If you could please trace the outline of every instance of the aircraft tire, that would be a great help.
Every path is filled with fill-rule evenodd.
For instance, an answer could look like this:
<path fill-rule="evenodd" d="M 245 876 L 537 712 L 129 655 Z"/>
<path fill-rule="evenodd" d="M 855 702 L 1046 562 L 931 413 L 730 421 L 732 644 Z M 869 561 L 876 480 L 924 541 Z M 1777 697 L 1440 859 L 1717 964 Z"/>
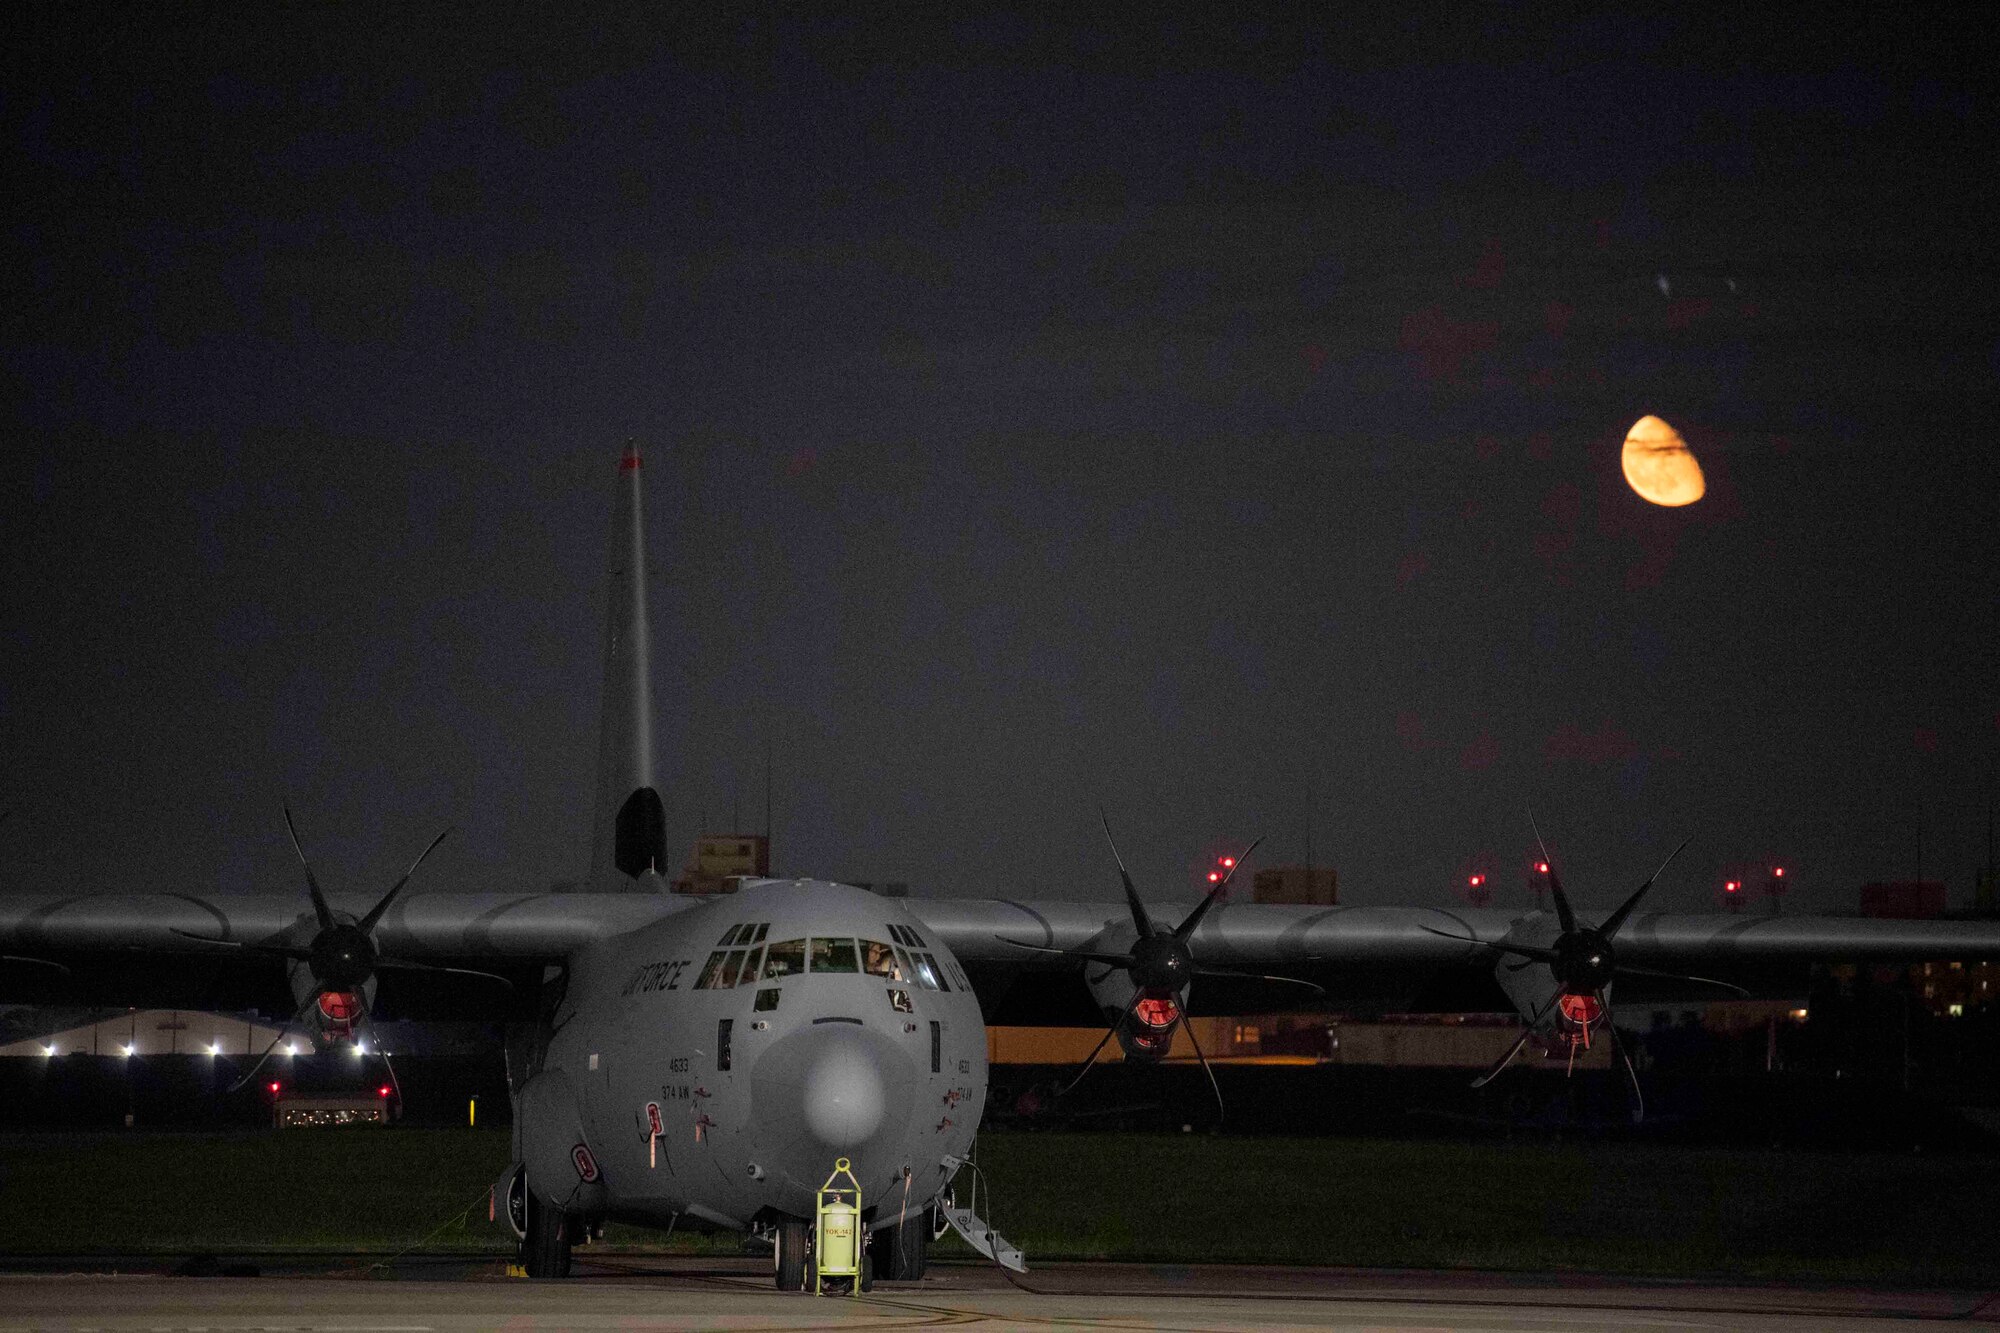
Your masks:
<path fill-rule="evenodd" d="M 930 1215 L 926 1212 L 906 1219 L 900 1224 L 878 1230 L 870 1236 L 869 1251 L 875 1275 L 889 1281 L 917 1281 L 926 1274 L 930 1235 Z"/>
<path fill-rule="evenodd" d="M 570 1273 L 575 1220 L 558 1208 L 545 1203 L 530 1189 L 527 1193 L 526 1234 L 520 1245 L 521 1263 L 530 1278 L 544 1280 L 562 1279 Z"/>
<path fill-rule="evenodd" d="M 811 1289 L 816 1275 L 811 1253 L 812 1222 L 788 1218 L 779 1223 L 776 1235 L 776 1287 L 782 1291 L 802 1291 Z"/>

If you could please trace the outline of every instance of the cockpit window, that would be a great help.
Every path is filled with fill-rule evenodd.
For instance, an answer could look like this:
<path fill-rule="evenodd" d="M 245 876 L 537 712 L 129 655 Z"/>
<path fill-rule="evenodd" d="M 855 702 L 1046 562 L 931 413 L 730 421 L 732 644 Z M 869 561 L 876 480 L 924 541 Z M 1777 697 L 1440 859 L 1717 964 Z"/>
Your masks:
<path fill-rule="evenodd" d="M 932 957 L 927 953 L 916 953 L 913 959 L 919 981 L 927 989 L 949 991 L 950 987 L 945 983 L 935 967 Z"/>
<path fill-rule="evenodd" d="M 869 975 L 884 977 L 892 979 L 903 979 L 905 974 L 900 971 L 892 947 L 879 941 L 864 940 L 860 942 L 863 971 Z"/>
<path fill-rule="evenodd" d="M 742 956 L 744 960 L 741 970 L 736 974 L 732 982 L 725 984 L 741 985 L 752 984 L 758 979 L 763 950 L 753 949 Z"/>
<path fill-rule="evenodd" d="M 805 971 L 805 959 L 806 941 L 801 939 L 772 943 L 768 948 L 762 974 L 763 979 L 768 980 L 798 974 Z"/>
<path fill-rule="evenodd" d="M 765 941 L 769 923 L 760 923 L 756 925 L 754 933 L 750 938 L 750 943 L 761 943 Z"/>
<path fill-rule="evenodd" d="M 810 970 L 816 973 L 855 973 L 860 971 L 853 939 L 814 938 L 811 942 L 810 955 Z"/>
<path fill-rule="evenodd" d="M 723 950 L 717 950 L 710 955 L 695 985 L 695 989 L 708 989 L 727 984 L 723 979 L 726 971 L 729 976 L 734 976 L 734 964 L 740 959 L 740 955 L 733 955 Z"/>

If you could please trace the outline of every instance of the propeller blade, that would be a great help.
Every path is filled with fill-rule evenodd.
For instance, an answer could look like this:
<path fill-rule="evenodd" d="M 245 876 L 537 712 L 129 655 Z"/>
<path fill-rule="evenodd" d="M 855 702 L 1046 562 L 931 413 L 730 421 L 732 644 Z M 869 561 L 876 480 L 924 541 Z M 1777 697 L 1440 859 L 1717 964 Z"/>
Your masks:
<path fill-rule="evenodd" d="M 1613 937 L 1628 915 L 1680 851 L 1691 841 L 1691 837 L 1683 840 L 1648 880 L 1643 883 L 1605 922 L 1600 929 L 1603 937 L 1608 940 Z"/>
<path fill-rule="evenodd" d="M 1714 986 L 1734 992 L 1744 998 L 1751 998 L 1751 992 L 1741 986 L 1717 979 L 1688 974 L 1681 974 L 1620 964 L 1617 968 L 1617 973 L 1622 976 L 1640 976 L 1658 979 L 1691 982 Z"/>
<path fill-rule="evenodd" d="M 1515 1058 L 1539 1026 L 1542 1019 L 1556 1000 L 1552 997 L 1537 1012 L 1524 1028 L 1521 1034 L 1502 1057 L 1484 1073 L 1473 1080 L 1470 1086 L 1476 1089 L 1484 1086 L 1501 1073 Z"/>
<path fill-rule="evenodd" d="M 262 944 L 231 940 L 224 940 L 170 927 L 170 933 L 182 938 L 219 948 L 276 955 L 304 961 L 311 959 L 311 950 L 298 946 Z"/>
<path fill-rule="evenodd" d="M 1234 875 L 1265 837 L 1261 834 L 1235 861 L 1221 879 L 1181 924 L 1173 932 L 1176 939 L 1185 942 L 1218 898 L 1224 893 Z"/>
<path fill-rule="evenodd" d="M 448 826 L 432 840 L 404 874 L 388 892 L 359 922 L 359 928 L 365 933 L 372 933 L 374 928 L 397 895 L 402 890 L 431 851 L 448 836 L 452 829 Z"/>
<path fill-rule="evenodd" d="M 376 1033 L 372 1019 L 364 1018 L 356 1024 L 357 1036 L 365 1035 L 366 1040 L 381 1057 L 389 1076 L 398 1105 L 403 1104 L 403 1094 L 389 1054 Z"/>
<path fill-rule="evenodd" d="M 1440 930 L 1422 925 L 1421 929 L 1438 936 L 1471 945 L 1546 963 L 1553 963 L 1558 957 L 1557 951 L 1545 947 L 1493 941 L 1485 941 Z"/>
<path fill-rule="evenodd" d="M 1202 1069 L 1208 1078 L 1218 1109 L 1217 1128 L 1226 1117 L 1226 1108 L 1213 1070 L 1200 1046 L 1192 1026 L 1183 1015 L 1180 1027 L 1188 1035 Z"/>
<path fill-rule="evenodd" d="M 1105 1045 L 1122 1025 L 1128 1020 L 1145 993 L 1135 987 L 1133 997 L 1117 1021 L 1109 1027 L 1093 1049 L 1079 1073 L 1055 1095 L 1059 1098 L 1065 1096 L 1075 1088 L 1094 1065 Z"/>
<path fill-rule="evenodd" d="M 1108 824 L 1108 818 L 1100 805 L 1100 817 L 1114 860 L 1118 866 L 1128 906 L 1139 935 L 1143 937 L 1154 933 L 1149 918 L 1117 849 Z"/>
<path fill-rule="evenodd" d="M 48 960 L 24 956 L 8 955 L 0 955 L 0 962 L 51 969 L 65 976 L 71 975 L 71 969 L 64 965 Z"/>
<path fill-rule="evenodd" d="M 288 1036 L 292 1028 L 302 1021 L 318 998 L 316 991 L 305 1002 L 298 1012 L 281 1027 L 278 1034 L 247 1073 L 230 1086 L 229 1093 L 235 1094 L 254 1079 L 276 1049 Z"/>
<path fill-rule="evenodd" d="M 1614 1015 L 1601 991 L 1597 998 L 1603 1009 L 1606 1027 L 1614 1049 L 1619 1056 L 1628 1075 L 1634 1099 L 1632 1118 L 1634 1125 L 1643 1121 L 1644 1109 L 1643 1092 L 1633 1063 L 1618 1032 Z"/>
<path fill-rule="evenodd" d="M 1216 977 L 1249 980 L 1297 986 L 1309 989 L 1317 995 L 1325 995 L 1325 988 L 1315 983 L 1295 978 L 1265 974 L 1259 974 L 1230 969 L 1212 968 L 1198 968 L 1192 971 L 1192 977 Z"/>
<path fill-rule="evenodd" d="M 1561 884 L 1560 875 L 1541 835 L 1530 809 L 1529 816 L 1544 862 L 1548 865 L 1551 890 L 1555 902 L 1560 928 L 1566 934 L 1576 930 L 1575 917 Z"/>
<path fill-rule="evenodd" d="M 377 957 L 374 964 L 377 971 L 388 970 L 448 974 L 477 978 L 494 982 L 511 991 L 515 990 L 514 984 L 507 978 L 498 974 L 480 970 L 411 962 Z"/>
<path fill-rule="evenodd" d="M 1499 1061 L 1472 1081 L 1471 1086 L 1476 1089 L 1484 1086 L 1501 1073 L 1512 1061 L 1533 1034 L 1534 1028 L 1530 1026 L 1525 1028 Z"/>
<path fill-rule="evenodd" d="M 1089 962 L 1096 962 L 1116 967 L 1131 967 L 1135 961 L 1130 955 L 1115 955 L 1084 951 L 1062 950 L 1028 943 L 1011 939 L 1001 938 L 1000 942 L 1019 948 L 1066 958 Z"/>
<path fill-rule="evenodd" d="M 305 873 L 311 899 L 320 928 L 324 930 L 332 927 L 335 923 L 329 906 L 311 867 L 301 847 L 291 811 L 287 802 L 283 808 L 284 817 L 291 840 Z"/>

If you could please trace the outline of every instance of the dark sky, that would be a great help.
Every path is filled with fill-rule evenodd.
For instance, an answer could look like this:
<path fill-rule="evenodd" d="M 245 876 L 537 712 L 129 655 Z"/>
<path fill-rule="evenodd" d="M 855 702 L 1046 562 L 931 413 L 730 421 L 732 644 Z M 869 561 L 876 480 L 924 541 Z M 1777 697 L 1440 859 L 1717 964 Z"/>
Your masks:
<path fill-rule="evenodd" d="M 779 870 L 912 883 L 918 893 L 1098 897 L 1116 893 L 1094 808 L 1105 804 L 1142 885 L 1179 892 L 1213 851 L 1268 831 L 1270 860 L 1333 861 L 1348 901 L 1448 903 L 1475 865 L 1519 904 L 1531 804 L 1583 900 L 1610 904 L 1692 834 L 1656 904 L 1706 908 L 1722 875 L 1783 858 L 1802 904 L 1850 908 L 1860 882 L 1922 866 L 1965 900 L 1984 847 L 2000 710 L 1995 544 L 1994 106 L 1975 12 L 1884 13 L 1823 32 L 1772 17 L 1544 20 L 1529 7 L 1195 23 L 940 17 L 892 24 L 651 18 L 580 26 L 405 11 L 37 6 L 2 56 L 7 192 L 0 720 L 0 881 L 33 889 L 298 887 L 278 808 L 289 797 L 327 884 L 379 893 L 440 824 L 461 830 L 423 872 L 430 888 L 538 888 L 584 867 L 613 460 L 627 435 L 648 447 L 663 775 L 676 848 L 707 823 L 761 824 L 764 747 L 774 753 Z M 1648 507 L 1622 483 L 1619 444 L 1642 413 L 1672 421 L 1708 472 L 1709 496 L 1685 511 Z"/>

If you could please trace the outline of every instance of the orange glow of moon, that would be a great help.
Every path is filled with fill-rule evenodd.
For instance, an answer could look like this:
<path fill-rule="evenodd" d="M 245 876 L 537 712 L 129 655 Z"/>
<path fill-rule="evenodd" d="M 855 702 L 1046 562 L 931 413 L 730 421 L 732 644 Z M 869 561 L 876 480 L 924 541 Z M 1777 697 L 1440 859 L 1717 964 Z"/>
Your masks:
<path fill-rule="evenodd" d="M 1622 448 L 1621 463 L 1625 478 L 1635 493 L 1653 504 L 1668 507 L 1688 506 L 1705 495 L 1705 481 L 1700 467 L 1680 434 L 1658 416 L 1647 415 L 1631 426 Z"/>

